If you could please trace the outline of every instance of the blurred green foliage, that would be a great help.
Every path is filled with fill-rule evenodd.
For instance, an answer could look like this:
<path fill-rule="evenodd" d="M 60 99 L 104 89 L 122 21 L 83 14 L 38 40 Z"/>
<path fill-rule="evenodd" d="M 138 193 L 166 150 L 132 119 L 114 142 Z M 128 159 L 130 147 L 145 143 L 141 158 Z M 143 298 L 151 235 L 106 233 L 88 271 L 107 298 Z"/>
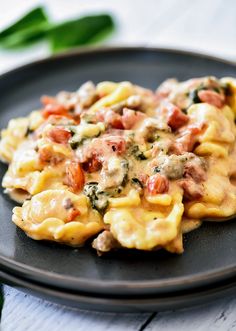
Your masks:
<path fill-rule="evenodd" d="M 7 49 L 16 49 L 30 46 L 34 43 L 42 40 L 46 40 L 50 43 L 50 48 L 53 53 L 83 45 L 85 45 L 99 42 L 105 38 L 114 30 L 115 26 L 113 19 L 109 14 L 101 14 L 85 16 L 80 18 L 59 23 L 53 23 L 48 17 L 44 8 L 42 7 L 38 7 L 33 9 L 0 33 L 0 47 Z"/>

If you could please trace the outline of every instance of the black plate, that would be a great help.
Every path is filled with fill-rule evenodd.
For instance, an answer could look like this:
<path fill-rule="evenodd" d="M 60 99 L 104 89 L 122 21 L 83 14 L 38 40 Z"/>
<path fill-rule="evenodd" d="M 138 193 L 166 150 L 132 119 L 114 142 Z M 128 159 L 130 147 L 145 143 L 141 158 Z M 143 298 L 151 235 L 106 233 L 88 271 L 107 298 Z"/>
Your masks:
<path fill-rule="evenodd" d="M 236 290 L 236 282 L 224 283 L 208 289 L 199 289 L 190 293 L 186 292 L 177 294 L 162 296 L 161 295 L 146 297 L 134 297 L 130 296 L 126 297 L 107 297 L 95 295 L 85 295 L 82 292 L 76 293 L 59 289 L 54 287 L 43 286 L 37 283 L 31 282 L 19 277 L 0 271 L 0 280 L 11 286 L 13 286 L 20 290 L 57 303 L 86 310 L 90 310 L 112 312 L 130 312 L 134 313 L 141 312 L 151 312 L 171 310 L 189 309 L 195 306 L 201 306 L 210 302 L 221 298 L 222 294 L 223 294 L 229 298 L 235 296 Z"/>
<path fill-rule="evenodd" d="M 52 285 L 62 289 L 91 293 L 122 295 L 149 295 L 155 293 L 172 293 L 182 290 L 191 289 L 220 281 L 225 281 L 236 276 L 236 222 L 232 221 L 225 223 L 208 223 L 186 236 L 184 254 L 180 256 L 172 255 L 162 251 L 150 253 L 134 252 L 122 252 L 100 258 L 88 246 L 77 250 L 64 246 L 34 241 L 26 237 L 23 232 L 17 229 L 11 221 L 11 211 L 14 204 L 1 191 L 0 198 L 0 217 L 1 221 L 0 240 L 0 265 L 2 269 L 25 278 L 48 286 Z M 15 70 L 0 77 L 0 119 L 1 127 L 5 126 L 8 120 L 14 117 L 25 115 L 40 105 L 39 99 L 42 94 L 54 94 L 61 90 L 75 90 L 86 80 L 97 82 L 104 80 L 113 80 L 117 81 L 128 80 L 141 85 L 155 89 L 158 84 L 168 77 L 176 77 L 180 80 L 198 76 L 215 75 L 219 77 L 226 76 L 236 76 L 236 68 L 234 64 L 209 57 L 185 52 L 155 49 L 135 48 L 119 48 L 82 51 L 72 54 L 62 55 L 33 63 Z M 7 167 L 0 165 L 0 176 L 4 174 Z"/>

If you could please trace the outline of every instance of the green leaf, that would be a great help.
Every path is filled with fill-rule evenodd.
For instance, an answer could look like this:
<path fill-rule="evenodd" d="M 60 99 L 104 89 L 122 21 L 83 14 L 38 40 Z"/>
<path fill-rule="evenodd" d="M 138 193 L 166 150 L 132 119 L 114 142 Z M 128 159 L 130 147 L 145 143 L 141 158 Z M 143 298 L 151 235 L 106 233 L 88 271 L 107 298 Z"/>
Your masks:
<path fill-rule="evenodd" d="M 45 37 L 49 28 L 51 27 L 44 9 L 41 7 L 37 7 L 25 15 L 12 25 L 0 33 L 0 47 L 9 49 L 14 48 L 24 47 L 28 46 L 37 41 Z"/>
<path fill-rule="evenodd" d="M 37 7 L 32 10 L 26 14 L 17 21 L 10 26 L 4 30 L 0 32 L 0 42 L 6 38 L 13 35 L 14 33 L 18 33 L 24 31 L 25 34 L 28 29 L 31 29 L 38 25 L 48 22 L 48 18 L 43 7 Z"/>
<path fill-rule="evenodd" d="M 83 17 L 75 20 L 63 22 L 58 24 L 49 22 L 49 21 L 43 7 L 37 7 L 24 16 L 12 25 L 0 33 L 0 47 L 10 49 L 26 47 L 40 40 L 48 38 L 52 51 L 56 52 L 77 46 L 100 42 L 103 39 L 114 29 L 114 23 L 110 15 L 105 14 Z"/>
<path fill-rule="evenodd" d="M 87 16 L 76 20 L 64 22 L 60 24 L 56 25 L 50 29 L 48 33 L 49 39 L 51 43 L 51 48 L 53 52 L 56 52 L 70 48 L 91 43 L 91 42 L 100 40 L 114 29 L 114 24 L 113 20 L 111 16 L 106 14 L 100 14 L 102 15 Z"/>
<path fill-rule="evenodd" d="M 50 28 L 50 24 L 46 22 L 47 23 L 42 23 L 27 29 L 17 32 L 14 33 L 6 38 L 5 38 L 1 41 L 0 39 L 0 47 L 2 47 L 8 49 L 12 49 L 26 47 L 40 40 L 41 40 L 47 36 L 48 29 Z"/>

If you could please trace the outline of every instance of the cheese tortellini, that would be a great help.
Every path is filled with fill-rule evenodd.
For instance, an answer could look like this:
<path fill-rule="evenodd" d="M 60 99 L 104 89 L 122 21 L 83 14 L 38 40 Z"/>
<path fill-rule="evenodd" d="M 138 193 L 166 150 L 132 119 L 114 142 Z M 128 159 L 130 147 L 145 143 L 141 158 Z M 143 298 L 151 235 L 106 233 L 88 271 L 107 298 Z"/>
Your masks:
<path fill-rule="evenodd" d="M 183 244 L 183 234 L 199 227 L 204 220 L 219 221 L 224 220 L 236 213 L 236 130 L 235 122 L 236 112 L 236 80 L 232 78 L 203 77 L 180 82 L 174 79 L 167 80 L 154 92 L 126 81 L 122 82 L 103 81 L 95 85 L 91 82 L 84 83 L 76 92 L 61 92 L 54 97 L 46 96 L 42 97 L 42 108 L 34 111 L 27 117 L 10 120 L 7 128 L 2 130 L 0 144 L 0 159 L 10 165 L 2 181 L 3 190 L 14 200 L 22 204 L 13 209 L 12 221 L 30 237 L 36 240 L 50 240 L 77 247 L 85 244 L 88 239 L 93 239 L 92 246 L 100 254 L 119 248 L 144 250 L 148 251 L 162 248 L 172 253 L 182 253 L 184 249 Z"/>
<path fill-rule="evenodd" d="M 90 237 L 96 234 L 103 229 L 102 218 L 96 210 L 89 210 L 86 196 L 82 195 L 76 195 L 68 191 L 54 189 L 56 190 L 47 190 L 33 196 L 31 200 L 26 200 L 22 207 L 15 207 L 13 211 L 13 222 L 25 231 L 28 235 L 34 239 L 44 239 L 53 240 L 76 246 L 80 246 Z M 74 219 L 71 219 L 73 213 L 76 215 Z"/>

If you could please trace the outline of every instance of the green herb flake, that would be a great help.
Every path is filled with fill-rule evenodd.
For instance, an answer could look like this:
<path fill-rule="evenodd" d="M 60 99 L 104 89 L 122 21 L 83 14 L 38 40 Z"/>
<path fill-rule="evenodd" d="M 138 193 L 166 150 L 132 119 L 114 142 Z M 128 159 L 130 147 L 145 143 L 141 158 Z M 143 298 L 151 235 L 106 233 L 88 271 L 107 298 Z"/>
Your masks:
<path fill-rule="evenodd" d="M 143 185 L 142 182 L 137 178 L 135 177 L 131 179 L 131 185 L 135 186 L 135 187 L 139 186 L 138 187 L 143 189 Z"/>
<path fill-rule="evenodd" d="M 135 159 L 140 160 L 146 160 L 147 158 L 142 151 L 141 152 L 138 146 L 138 145 L 135 145 L 131 147 L 130 151 L 131 155 L 133 155 Z"/>
<path fill-rule="evenodd" d="M 92 208 L 96 209 L 99 212 L 103 214 L 108 205 L 108 200 L 109 194 L 106 192 L 101 190 L 97 182 L 88 182 L 84 187 L 84 194 L 89 198 Z"/>
<path fill-rule="evenodd" d="M 160 172 L 161 170 L 157 165 L 153 170 L 153 171 L 155 174 Z"/>

